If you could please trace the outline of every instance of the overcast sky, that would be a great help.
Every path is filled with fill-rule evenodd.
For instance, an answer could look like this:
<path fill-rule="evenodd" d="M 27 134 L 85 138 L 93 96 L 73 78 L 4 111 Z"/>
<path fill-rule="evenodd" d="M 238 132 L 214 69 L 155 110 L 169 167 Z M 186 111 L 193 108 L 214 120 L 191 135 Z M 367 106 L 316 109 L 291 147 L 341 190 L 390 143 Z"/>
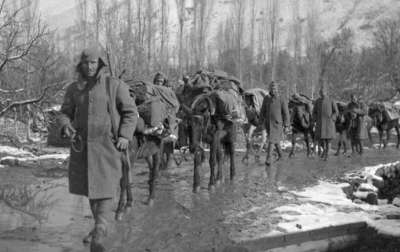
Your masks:
<path fill-rule="evenodd" d="M 39 0 L 39 8 L 42 14 L 46 16 L 57 14 L 73 7 L 76 3 L 76 1 L 74 0 Z"/>

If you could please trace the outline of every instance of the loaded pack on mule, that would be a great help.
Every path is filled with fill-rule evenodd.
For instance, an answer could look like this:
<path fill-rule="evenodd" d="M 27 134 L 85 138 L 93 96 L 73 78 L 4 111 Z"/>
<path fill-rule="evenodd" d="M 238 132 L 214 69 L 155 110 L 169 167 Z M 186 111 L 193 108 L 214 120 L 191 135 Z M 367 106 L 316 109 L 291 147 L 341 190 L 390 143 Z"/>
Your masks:
<path fill-rule="evenodd" d="M 382 148 L 382 143 L 385 149 L 390 139 L 390 130 L 395 129 L 397 136 L 397 141 L 396 148 L 399 148 L 400 144 L 400 124 L 399 126 L 400 113 L 399 109 L 394 106 L 390 103 L 386 102 L 375 102 L 370 104 L 368 111 L 368 115 L 372 118 L 372 124 L 377 128 L 379 135 L 379 148 Z M 386 138 L 384 138 L 383 134 L 386 134 Z"/>
<path fill-rule="evenodd" d="M 156 85 L 142 81 L 126 81 L 129 87 L 129 91 L 131 95 L 135 100 L 140 117 L 132 140 L 129 146 L 129 152 L 131 166 L 133 166 L 136 160 L 144 158 L 149 166 L 149 194 L 147 203 L 152 206 L 155 195 L 155 184 L 160 167 L 165 168 L 168 163 L 171 154 L 173 154 L 173 143 L 176 139 L 177 124 L 177 120 L 175 116 L 179 108 L 179 103 L 173 91 L 168 87 Z M 120 198 L 116 215 L 116 219 L 121 219 L 123 215 L 128 211 L 132 203 L 132 191 L 130 183 L 131 177 L 129 169 L 123 169 Z"/>
<path fill-rule="evenodd" d="M 243 129 L 246 140 L 246 152 L 241 162 L 248 162 L 249 155 L 254 153 L 256 161 L 259 162 L 259 152 L 264 149 L 264 145 L 266 141 L 266 132 L 264 128 L 261 124 L 260 115 L 261 107 L 264 99 L 269 93 L 265 90 L 260 88 L 254 88 L 243 91 L 243 95 L 245 110 L 247 119 L 247 123 L 243 124 Z M 259 143 L 259 146 L 256 146 L 255 139 L 257 136 L 258 138 L 261 133 L 261 143 Z"/>
<path fill-rule="evenodd" d="M 194 155 L 194 168 L 193 191 L 197 193 L 200 189 L 200 178 L 199 169 L 205 158 L 205 152 L 202 143 L 210 144 L 210 155 L 209 159 L 210 171 L 210 178 L 208 187 L 211 191 L 217 185 L 224 181 L 222 168 L 224 160 L 224 154 L 228 155 L 230 162 L 230 177 L 232 181 L 235 176 L 235 152 L 236 130 L 237 125 L 245 123 L 246 119 L 242 97 L 242 89 L 238 80 L 228 76 L 220 74 L 222 71 L 217 74 L 200 71 L 190 80 L 190 88 L 187 89 L 187 97 L 190 99 L 185 101 L 183 106 L 189 126 L 189 133 L 191 136 L 190 150 Z M 217 171 L 214 170 L 217 164 Z"/>
<path fill-rule="evenodd" d="M 313 102 L 310 98 L 305 95 L 301 94 L 294 94 L 290 97 L 289 101 L 290 123 L 292 127 L 292 148 L 290 152 L 289 157 L 291 157 L 295 155 L 296 134 L 302 133 L 304 135 L 304 139 L 306 144 L 307 152 L 307 156 L 311 155 L 313 151 L 313 147 L 311 149 L 310 140 L 312 144 L 314 141 L 314 122 L 312 118 Z"/>
<path fill-rule="evenodd" d="M 372 127 L 372 120 L 367 114 L 368 109 L 365 103 L 363 103 L 361 99 L 357 100 L 353 94 L 351 97 L 351 101 L 347 103 L 340 101 L 334 101 L 338 111 L 334 122 L 335 130 L 338 135 L 337 142 L 337 147 L 336 151 L 335 156 L 338 156 L 343 148 L 342 155 L 347 153 L 348 145 L 350 142 L 351 148 L 353 153 L 357 152 L 362 155 L 363 150 L 362 141 L 368 138 L 371 142 L 371 136 L 370 131 Z"/>

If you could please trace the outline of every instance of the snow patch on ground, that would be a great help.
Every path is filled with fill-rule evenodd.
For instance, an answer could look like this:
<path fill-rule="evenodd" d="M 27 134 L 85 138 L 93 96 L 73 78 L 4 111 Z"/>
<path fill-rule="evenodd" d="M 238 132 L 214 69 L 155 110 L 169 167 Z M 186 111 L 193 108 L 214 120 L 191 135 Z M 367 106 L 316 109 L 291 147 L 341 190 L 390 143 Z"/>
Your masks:
<path fill-rule="evenodd" d="M 64 161 L 68 158 L 69 154 L 46 154 L 48 155 L 44 155 L 36 157 L 26 157 L 20 158 L 22 157 L 7 156 L 0 159 L 0 164 L 11 166 L 17 166 L 33 168 L 37 167 L 46 168 L 53 168 L 62 165 Z"/>
<path fill-rule="evenodd" d="M 280 215 L 283 221 L 277 224 L 276 229 L 280 231 L 291 232 L 301 231 L 348 223 L 363 221 L 367 222 L 369 226 L 374 227 L 378 233 L 395 236 L 400 236 L 400 218 L 400 208 L 392 205 L 372 205 L 365 203 L 357 204 L 348 199 L 342 189 L 350 184 L 345 183 L 337 184 L 325 181 L 320 181 L 318 185 L 306 188 L 301 191 L 291 191 L 291 193 L 297 196 L 301 203 L 283 206 L 277 208 L 272 211 Z M 364 167 L 361 173 L 364 177 L 374 176 L 377 169 L 383 166 L 383 164 L 374 166 Z M 394 216 L 389 219 L 388 216 Z M 400 163 L 396 161 L 394 164 Z"/>
<path fill-rule="evenodd" d="M 34 155 L 32 153 L 25 150 L 14 147 L 8 146 L 1 146 L 0 144 L 0 157 L 3 156 L 3 157 L 5 156 L 22 157 L 34 157 Z"/>
<path fill-rule="evenodd" d="M 230 234 L 231 238 L 237 241 L 243 241 L 256 239 L 268 236 L 275 236 L 281 234 L 313 230 L 326 227 L 361 222 L 365 222 L 371 227 L 375 228 L 378 233 L 394 236 L 400 236 L 400 208 L 391 204 L 373 205 L 365 203 L 356 203 L 346 197 L 343 188 L 350 185 L 347 183 L 338 183 L 321 180 L 317 185 L 309 187 L 299 191 L 289 191 L 281 194 L 281 197 L 285 197 L 294 198 L 290 204 L 271 209 L 267 204 L 260 206 L 253 207 L 241 212 L 227 212 L 226 223 L 235 223 L 238 219 L 245 219 L 246 228 L 237 233 Z M 369 176 L 374 176 L 377 169 L 391 164 L 382 164 L 378 165 L 365 167 L 360 170 L 353 173 L 346 174 L 346 176 L 354 176 L 366 178 Z M 272 222 L 272 226 L 268 225 Z"/>

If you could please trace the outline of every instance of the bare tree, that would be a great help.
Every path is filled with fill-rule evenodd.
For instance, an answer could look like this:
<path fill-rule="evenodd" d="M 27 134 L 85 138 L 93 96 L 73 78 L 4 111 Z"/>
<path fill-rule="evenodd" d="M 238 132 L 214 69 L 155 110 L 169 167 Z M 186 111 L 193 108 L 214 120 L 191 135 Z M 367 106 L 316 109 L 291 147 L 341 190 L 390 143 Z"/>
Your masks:
<path fill-rule="evenodd" d="M 320 39 L 318 35 L 318 29 L 317 25 L 319 16 L 318 15 L 318 9 L 316 8 L 317 0 L 311 0 L 309 3 L 307 17 L 306 43 L 307 69 L 307 76 L 306 81 L 308 92 L 313 99 L 314 97 L 316 87 L 320 80 L 319 76 L 320 70 L 320 53 L 319 49 Z"/>
<path fill-rule="evenodd" d="M 185 5 L 186 1 L 184 0 L 176 0 L 177 11 L 178 17 L 178 23 L 179 27 L 178 36 L 178 45 L 179 43 L 178 52 L 178 71 L 180 77 L 183 73 L 182 69 L 183 65 L 183 40 L 186 11 L 185 9 Z"/>
<path fill-rule="evenodd" d="M 236 59 L 236 72 L 238 75 L 239 79 L 242 79 L 242 58 L 243 36 L 244 19 L 245 7 L 245 2 L 240 0 L 235 0 L 233 3 L 233 16 L 235 20 L 235 41 L 236 47 L 235 45 Z"/>
<path fill-rule="evenodd" d="M 399 84 L 399 75 L 398 77 L 399 66 L 398 62 L 400 58 L 400 23 L 400 19 L 394 20 L 390 20 L 388 19 L 380 21 L 377 25 L 376 30 L 373 34 L 375 44 L 377 48 L 384 56 L 385 62 L 386 72 L 389 76 L 392 86 L 398 89 L 400 88 Z"/>
<path fill-rule="evenodd" d="M 87 46 L 88 28 L 88 14 L 87 16 L 88 8 L 88 4 L 87 0 L 78 0 L 77 10 L 78 10 L 79 23 L 79 27 L 80 27 L 82 31 L 80 40 L 81 38 L 82 47 L 86 47 Z"/>
<path fill-rule="evenodd" d="M 147 17 L 147 69 L 149 75 L 151 70 L 152 56 L 152 52 L 153 32 L 153 0 L 148 0 L 147 3 L 146 15 Z"/>
<path fill-rule="evenodd" d="M 95 38 L 97 42 L 98 44 L 99 42 L 100 31 L 102 16 L 102 9 L 104 8 L 102 0 L 95 0 L 95 34 Z"/>
<path fill-rule="evenodd" d="M 267 8 L 268 28 L 267 35 L 268 39 L 267 39 L 269 55 L 269 61 L 271 65 L 271 80 L 275 80 L 276 76 L 276 60 L 279 44 L 280 32 L 279 24 L 280 20 L 279 15 L 280 11 L 279 0 L 268 0 L 267 3 Z"/>
<path fill-rule="evenodd" d="M 299 80 L 298 71 L 298 65 L 300 65 L 302 42 L 302 21 L 299 16 L 299 1 L 295 0 L 294 0 L 290 3 L 292 3 L 292 21 L 291 30 L 289 36 L 290 40 L 291 38 L 291 43 L 293 51 L 293 59 L 291 69 L 291 92 L 296 93 L 297 93 L 297 84 Z"/>

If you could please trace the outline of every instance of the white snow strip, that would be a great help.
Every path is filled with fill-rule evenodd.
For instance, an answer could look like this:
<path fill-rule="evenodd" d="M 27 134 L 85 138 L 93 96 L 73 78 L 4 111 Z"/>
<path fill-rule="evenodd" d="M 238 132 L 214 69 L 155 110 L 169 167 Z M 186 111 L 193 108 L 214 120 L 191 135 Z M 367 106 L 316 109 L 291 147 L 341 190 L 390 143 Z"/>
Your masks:
<path fill-rule="evenodd" d="M 25 150 L 9 146 L 6 146 L 0 145 L 0 156 L 6 156 L 23 157 L 33 157 L 35 156 L 31 153 Z"/>

